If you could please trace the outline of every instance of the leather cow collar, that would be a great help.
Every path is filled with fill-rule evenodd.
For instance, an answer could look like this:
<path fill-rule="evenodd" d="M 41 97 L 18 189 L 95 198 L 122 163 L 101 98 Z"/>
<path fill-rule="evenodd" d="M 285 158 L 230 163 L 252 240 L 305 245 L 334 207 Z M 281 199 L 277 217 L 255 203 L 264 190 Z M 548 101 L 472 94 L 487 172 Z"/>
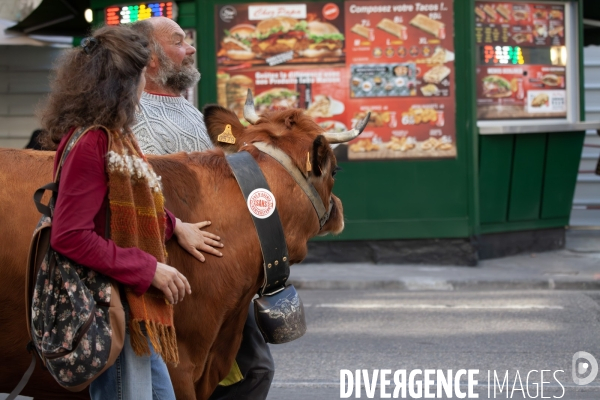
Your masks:
<path fill-rule="evenodd" d="M 269 155 L 281 164 L 292 177 L 308 197 L 312 204 L 318 217 L 321 230 L 329 218 L 331 210 L 333 206 L 333 200 L 331 196 L 329 198 L 329 205 L 326 207 L 316 189 L 308 180 L 308 176 L 295 165 L 287 154 L 281 150 L 264 142 L 257 142 L 252 143 L 258 150 Z"/>
<path fill-rule="evenodd" d="M 246 150 L 226 156 L 227 160 L 243 194 L 256 229 L 263 257 L 263 267 L 265 279 L 259 291 L 259 297 L 254 300 L 255 320 L 266 342 L 275 344 L 289 342 L 302 336 L 306 331 L 306 325 L 303 304 L 293 285 L 286 285 L 290 270 L 288 251 L 280 218 L 276 206 L 276 200 L 262 172 L 255 159 Z"/>

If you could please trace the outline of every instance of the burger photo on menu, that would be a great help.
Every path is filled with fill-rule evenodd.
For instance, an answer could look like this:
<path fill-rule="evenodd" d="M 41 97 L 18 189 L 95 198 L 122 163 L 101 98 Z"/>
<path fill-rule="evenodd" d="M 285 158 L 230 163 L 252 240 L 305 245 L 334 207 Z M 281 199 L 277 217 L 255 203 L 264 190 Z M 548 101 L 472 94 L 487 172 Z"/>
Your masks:
<path fill-rule="evenodd" d="M 542 76 L 541 80 L 544 85 L 554 87 L 561 85 L 563 79 L 555 74 L 547 74 L 543 76 Z"/>
<path fill-rule="evenodd" d="M 290 17 L 280 16 L 278 17 L 266 19 L 259 22 L 253 35 L 252 46 L 252 51 L 259 56 L 263 58 L 294 50 L 299 42 L 306 37 L 307 24 L 306 21 L 300 21 Z"/>
<path fill-rule="evenodd" d="M 257 60 L 253 63 L 264 63 L 264 59 L 288 52 L 293 52 L 294 58 L 300 58 L 306 61 L 321 61 L 326 57 L 328 62 L 334 62 L 343 61 L 344 36 L 335 25 L 317 20 L 307 21 L 284 16 L 279 16 L 272 18 L 264 19 L 255 25 L 244 23 L 224 30 L 224 36 L 220 43 L 221 47 L 218 56 L 223 57 L 231 61 L 238 61 Z"/>
<path fill-rule="evenodd" d="M 233 27 L 229 30 L 225 30 L 225 36 L 221 43 L 221 50 L 216 56 L 222 56 L 224 55 L 233 60 L 250 60 L 255 58 L 255 54 L 251 49 L 252 42 L 251 40 L 256 28 L 254 25 L 248 24 L 240 24 Z"/>
<path fill-rule="evenodd" d="M 490 75 L 483 78 L 483 93 L 485 97 L 492 98 L 497 98 L 508 97 L 512 95 L 512 87 L 509 81 L 502 77 L 497 75 Z"/>
<path fill-rule="evenodd" d="M 335 57 L 342 57 L 342 52 L 344 39 L 344 35 L 339 31 L 337 27 L 330 23 L 317 21 L 312 21 L 307 24 L 306 37 L 299 42 L 297 51 L 298 55 L 308 58 Z"/>
<path fill-rule="evenodd" d="M 298 92 L 285 88 L 271 88 L 255 96 L 255 104 L 257 108 L 257 113 L 260 114 L 269 111 L 277 111 L 292 108 L 298 108 Z"/>

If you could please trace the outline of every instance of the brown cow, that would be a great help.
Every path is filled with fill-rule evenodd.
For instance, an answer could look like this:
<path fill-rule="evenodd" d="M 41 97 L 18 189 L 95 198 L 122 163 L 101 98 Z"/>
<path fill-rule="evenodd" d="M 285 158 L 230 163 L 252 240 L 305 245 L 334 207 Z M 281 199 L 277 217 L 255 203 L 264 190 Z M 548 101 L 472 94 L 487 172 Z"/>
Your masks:
<path fill-rule="evenodd" d="M 240 190 L 225 159 L 223 148 L 200 153 L 182 153 L 166 156 L 148 157 L 156 172 L 162 176 L 167 207 L 184 221 L 212 220 L 211 231 L 220 236 L 225 245 L 223 258 L 207 257 L 206 263 L 200 263 L 172 240 L 168 244 L 169 264 L 177 268 L 189 279 L 193 293 L 175 307 L 175 319 L 181 363 L 169 369 L 178 399 L 206 399 L 228 373 L 240 345 L 248 305 L 263 281 L 262 257 L 255 228 Z M 299 110 L 279 111 L 260 119 L 255 115 L 249 119 L 257 124 L 245 128 L 232 112 L 217 106 L 210 106 L 205 109 L 206 124 L 213 140 L 229 123 L 236 138 L 236 145 L 226 145 L 226 151 L 233 152 L 242 149 L 249 151 L 259 164 L 275 196 L 286 238 L 291 263 L 301 262 L 307 254 L 307 241 L 318 234 L 341 232 L 344 226 L 341 201 L 331 194 L 337 162 L 327 141 L 333 142 L 336 138 L 322 136 L 324 130 Z M 30 359 L 25 350 L 29 338 L 26 330 L 24 303 L 24 273 L 30 237 L 39 217 L 31 199 L 33 191 L 50 180 L 54 153 L 1 149 L 0 154 L 0 237 L 2 241 L 0 253 L 0 355 L 0 392 L 10 392 L 26 369 Z M 333 198 L 333 207 L 328 221 L 320 232 L 318 218 L 308 198 L 278 162 L 255 148 L 252 143 L 259 141 L 269 143 L 283 150 L 303 172 L 307 172 L 307 153 L 313 167 L 309 178 L 326 205 Z M 71 393 L 59 387 L 39 365 L 23 394 L 40 399 L 63 399 L 88 398 L 87 392 Z"/>

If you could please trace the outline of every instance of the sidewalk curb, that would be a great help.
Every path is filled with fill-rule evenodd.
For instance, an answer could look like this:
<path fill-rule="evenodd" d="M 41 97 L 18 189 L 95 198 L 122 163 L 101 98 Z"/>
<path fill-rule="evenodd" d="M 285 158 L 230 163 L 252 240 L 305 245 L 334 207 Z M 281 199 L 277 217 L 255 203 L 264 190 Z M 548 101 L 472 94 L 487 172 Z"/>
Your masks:
<path fill-rule="evenodd" d="M 500 280 L 491 280 L 479 281 L 475 280 L 461 281 L 422 279 L 400 280 L 367 280 L 363 281 L 353 280 L 304 280 L 291 278 L 288 283 L 293 284 L 296 289 L 311 290 L 382 290 L 405 291 L 453 291 L 520 290 L 600 290 L 600 281 L 586 280 L 569 280 L 539 279 L 522 281 Z"/>

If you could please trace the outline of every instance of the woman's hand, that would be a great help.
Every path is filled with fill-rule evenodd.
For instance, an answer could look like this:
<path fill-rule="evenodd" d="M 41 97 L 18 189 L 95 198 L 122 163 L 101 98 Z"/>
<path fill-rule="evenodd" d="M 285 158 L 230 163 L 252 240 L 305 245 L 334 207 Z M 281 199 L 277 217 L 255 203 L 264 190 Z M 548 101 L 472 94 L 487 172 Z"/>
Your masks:
<path fill-rule="evenodd" d="M 191 295 L 191 288 L 187 279 L 187 278 L 176 269 L 163 263 L 157 262 L 157 266 L 154 277 L 152 281 L 152 285 L 161 290 L 170 304 L 177 304 L 178 301 L 182 301 L 186 293 Z"/>
<path fill-rule="evenodd" d="M 179 245 L 200 261 L 204 262 L 205 258 L 201 251 L 220 257 L 222 257 L 222 253 L 216 248 L 221 248 L 225 245 L 219 242 L 220 237 L 209 232 L 201 230 L 203 228 L 210 225 L 211 221 L 205 221 L 193 224 L 183 222 L 177 218 L 174 233 L 177 238 Z"/>

